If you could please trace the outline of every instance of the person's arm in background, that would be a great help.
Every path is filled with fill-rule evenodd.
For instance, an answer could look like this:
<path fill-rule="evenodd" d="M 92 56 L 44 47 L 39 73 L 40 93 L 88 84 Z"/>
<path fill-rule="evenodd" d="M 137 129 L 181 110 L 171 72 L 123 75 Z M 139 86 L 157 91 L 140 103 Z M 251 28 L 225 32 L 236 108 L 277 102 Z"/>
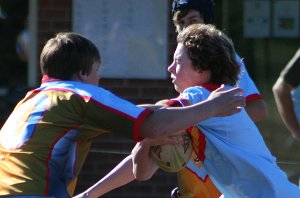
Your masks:
<path fill-rule="evenodd" d="M 297 118 L 292 97 L 291 91 L 300 85 L 300 80 L 299 76 L 300 70 L 300 48 L 298 50 L 291 60 L 288 63 L 282 71 L 279 77 L 273 86 L 273 92 L 278 111 L 284 123 L 293 136 L 296 140 L 300 141 L 300 129 L 299 122 Z"/>
<path fill-rule="evenodd" d="M 300 126 L 295 113 L 292 99 L 291 92 L 293 88 L 289 83 L 285 82 L 283 78 L 279 77 L 273 87 L 273 92 L 278 110 L 281 117 L 284 123 L 293 136 L 296 140 L 300 141 Z"/>

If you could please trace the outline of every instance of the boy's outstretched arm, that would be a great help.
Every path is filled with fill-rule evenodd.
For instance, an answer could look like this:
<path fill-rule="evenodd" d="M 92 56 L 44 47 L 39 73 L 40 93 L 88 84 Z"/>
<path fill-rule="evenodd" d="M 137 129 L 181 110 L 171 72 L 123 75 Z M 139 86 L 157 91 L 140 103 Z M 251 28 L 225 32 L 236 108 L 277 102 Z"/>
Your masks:
<path fill-rule="evenodd" d="M 136 179 L 140 181 L 144 181 L 150 179 L 154 174 L 157 171 L 158 167 L 150 158 L 149 151 L 150 153 L 150 146 L 147 142 L 147 139 L 144 139 L 146 140 L 138 143 L 137 143 L 132 152 L 133 171 L 132 169 L 132 171 L 135 178 Z"/>
<path fill-rule="evenodd" d="M 131 154 L 124 159 L 112 170 L 104 177 L 95 184 L 85 191 L 74 197 L 75 198 L 92 198 L 99 197 L 121 186 L 125 185 L 129 183 L 135 179 L 133 174 L 132 171 L 132 159 Z"/>
<path fill-rule="evenodd" d="M 145 119 L 141 125 L 140 136 L 147 138 L 153 138 L 172 135 L 178 131 L 185 129 L 199 122 L 207 119 L 213 117 L 226 116 L 231 115 L 237 113 L 241 111 L 241 107 L 245 107 L 245 101 L 244 97 L 239 94 L 243 91 L 239 88 L 235 88 L 225 91 L 224 92 L 224 87 L 220 87 L 220 88 L 213 92 L 211 94 L 208 99 L 204 101 L 190 106 L 180 107 L 168 107 L 157 110 Z"/>
<path fill-rule="evenodd" d="M 72 198 L 91 198 L 100 197 L 105 194 L 115 189 L 127 184 L 136 179 L 141 180 L 146 180 L 152 177 L 158 168 L 150 158 L 149 153 L 151 146 L 155 146 L 165 144 L 173 144 L 182 143 L 168 137 L 161 137 L 157 139 L 145 139 L 137 144 L 132 151 L 132 154 L 128 156 L 124 159 L 112 170 L 105 176 L 95 184 L 88 189 Z M 182 132 L 177 132 L 178 134 Z M 140 172 L 143 171 L 143 173 Z M 135 172 L 135 174 L 132 173 Z M 134 177 L 137 176 L 137 178 Z"/>
<path fill-rule="evenodd" d="M 166 144 L 182 144 L 182 142 L 170 137 L 158 137 L 160 138 L 152 139 L 148 138 L 136 144 L 136 145 L 132 151 L 133 172 L 134 178 L 140 181 L 144 181 L 150 179 L 154 174 L 157 171 L 158 167 L 150 157 L 150 150 L 151 146 L 156 146 Z M 176 134 L 180 134 L 185 133 L 185 130 L 184 130 L 176 133 Z"/>

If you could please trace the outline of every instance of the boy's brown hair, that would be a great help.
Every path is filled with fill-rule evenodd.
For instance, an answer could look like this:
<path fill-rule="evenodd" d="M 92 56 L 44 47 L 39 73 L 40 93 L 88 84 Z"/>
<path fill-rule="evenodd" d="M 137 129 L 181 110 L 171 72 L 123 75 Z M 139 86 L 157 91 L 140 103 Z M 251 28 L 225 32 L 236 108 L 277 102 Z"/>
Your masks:
<path fill-rule="evenodd" d="M 189 26 L 179 33 L 177 38 L 177 42 L 183 44 L 187 49 L 188 54 L 191 60 L 194 67 L 197 71 L 210 70 L 211 72 L 211 82 L 213 83 L 235 85 L 238 79 L 238 76 L 240 72 L 240 66 L 236 59 L 236 54 L 234 48 L 233 43 L 230 38 L 221 31 L 217 29 L 212 25 L 198 24 L 194 24 Z"/>
<path fill-rule="evenodd" d="M 41 53 L 40 60 L 41 73 L 50 77 L 59 79 L 64 80 L 71 80 L 73 76 L 77 74 L 88 75 L 91 71 L 93 64 L 98 63 L 100 64 L 101 61 L 99 52 L 96 46 L 89 40 L 81 35 L 74 33 L 69 32 L 65 33 L 58 33 L 55 37 L 48 40 L 43 49 Z"/>

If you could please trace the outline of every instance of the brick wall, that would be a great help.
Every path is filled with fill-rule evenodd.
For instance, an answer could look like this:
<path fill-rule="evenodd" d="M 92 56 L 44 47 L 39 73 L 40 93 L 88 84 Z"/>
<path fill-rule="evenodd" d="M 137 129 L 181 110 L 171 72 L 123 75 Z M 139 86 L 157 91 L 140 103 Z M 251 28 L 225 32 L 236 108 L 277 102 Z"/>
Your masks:
<path fill-rule="evenodd" d="M 79 177 L 79 181 L 76 189 L 76 193 L 80 192 L 99 180 L 124 158 L 127 154 L 119 154 L 110 152 L 117 149 L 122 153 L 126 153 L 130 152 L 134 144 L 131 140 L 111 136 L 113 137 L 102 137 L 95 140 L 93 146 L 93 151 L 89 153 L 87 160 Z M 101 79 L 100 85 L 116 94 L 137 104 L 144 103 L 152 103 L 161 99 L 175 97 L 176 94 L 169 79 L 161 80 L 147 80 L 125 79 Z M 72 17 L 72 0 L 44 0 L 39 2 L 38 21 L 38 39 L 39 51 L 41 50 L 45 42 L 57 32 L 66 31 L 71 31 Z M 168 197 L 170 192 L 176 185 L 176 175 L 158 171 L 153 178 L 145 182 L 139 182 L 135 181 L 121 188 L 115 190 L 104 197 L 117 198 L 133 198 L 137 197 L 150 198 L 157 198 Z M 170 33 L 169 37 L 170 41 L 168 47 L 169 51 L 169 60 L 171 61 L 176 42 L 174 30 L 170 19 L 169 24 Z M 171 1 L 169 0 L 169 8 Z"/>

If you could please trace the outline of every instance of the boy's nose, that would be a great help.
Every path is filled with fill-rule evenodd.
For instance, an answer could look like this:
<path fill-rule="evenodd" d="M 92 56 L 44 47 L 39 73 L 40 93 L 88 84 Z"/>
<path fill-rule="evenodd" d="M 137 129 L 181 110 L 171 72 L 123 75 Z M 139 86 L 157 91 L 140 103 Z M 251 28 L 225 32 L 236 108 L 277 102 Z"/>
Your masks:
<path fill-rule="evenodd" d="M 171 64 L 171 66 L 170 64 L 167 70 L 168 70 L 168 72 L 172 73 L 173 69 L 175 65 L 175 61 L 174 60 Z"/>

